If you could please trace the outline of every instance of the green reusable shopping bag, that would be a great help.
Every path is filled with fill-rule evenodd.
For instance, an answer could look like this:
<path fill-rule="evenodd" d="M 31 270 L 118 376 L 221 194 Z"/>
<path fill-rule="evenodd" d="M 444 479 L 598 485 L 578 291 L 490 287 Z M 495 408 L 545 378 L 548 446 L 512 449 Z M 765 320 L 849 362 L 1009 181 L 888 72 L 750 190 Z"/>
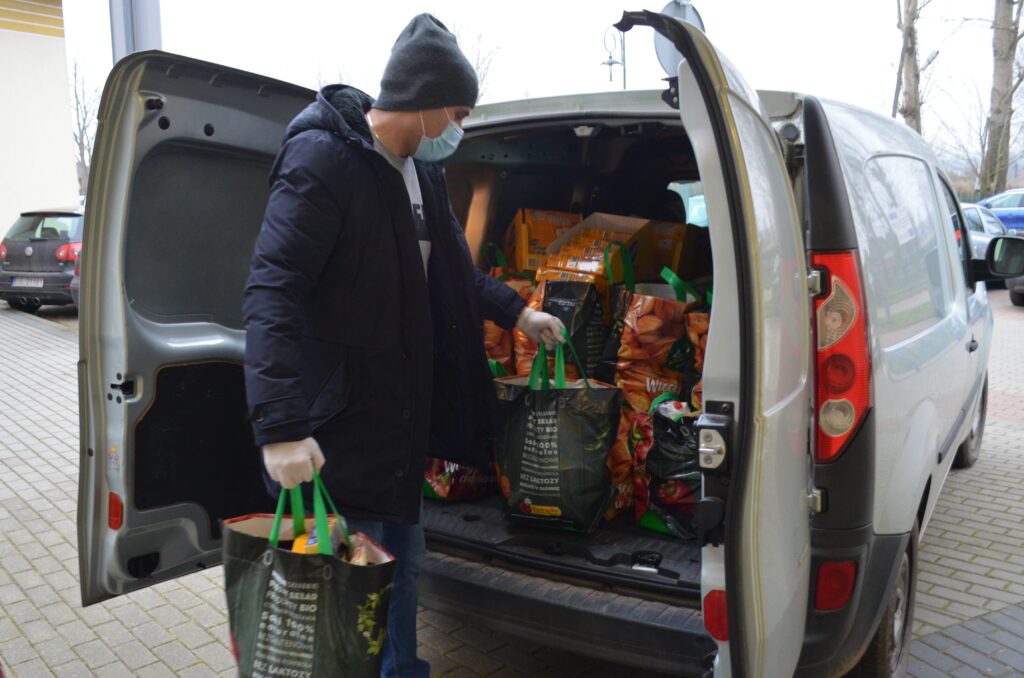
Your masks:
<path fill-rule="evenodd" d="M 241 677 L 262 678 L 281 676 L 379 678 L 387 627 L 387 614 L 396 560 L 381 547 L 361 533 L 349 534 L 318 474 L 314 473 L 313 504 L 318 553 L 304 554 L 289 551 L 290 541 L 306 532 L 306 518 L 300 489 L 282 490 L 275 514 L 253 514 L 224 521 L 223 559 L 231 638 Z M 325 500 L 329 503 L 343 536 L 338 548 L 347 552 L 334 555 Z M 291 497 L 291 518 L 282 526 L 287 495 Z M 354 564 L 346 558 L 355 553 L 366 556 L 366 564 Z"/>
<path fill-rule="evenodd" d="M 502 491 L 506 498 L 509 518 L 512 522 L 589 532 L 595 528 L 613 496 L 606 462 L 608 451 L 615 437 L 620 405 L 620 391 L 609 385 L 586 379 L 566 381 L 563 345 L 556 346 L 554 383 L 549 379 L 546 349 L 541 343 L 529 378 L 515 377 L 495 379 L 495 388 L 507 415 L 504 429 L 497 439 L 497 455 Z M 565 331 L 566 344 L 575 353 Z"/>

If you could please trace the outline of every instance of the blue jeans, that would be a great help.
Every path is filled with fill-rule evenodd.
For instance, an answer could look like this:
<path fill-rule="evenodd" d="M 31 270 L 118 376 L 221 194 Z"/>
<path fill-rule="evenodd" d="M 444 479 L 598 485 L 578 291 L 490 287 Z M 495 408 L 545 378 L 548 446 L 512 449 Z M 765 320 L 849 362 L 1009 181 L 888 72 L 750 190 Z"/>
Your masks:
<path fill-rule="evenodd" d="M 430 671 L 429 663 L 417 657 L 417 639 L 418 579 L 425 556 L 425 542 L 422 524 L 406 525 L 360 520 L 348 520 L 349 530 L 362 532 L 380 544 L 397 559 L 396 573 L 389 606 L 388 637 L 383 656 L 382 678 L 429 678 Z"/>

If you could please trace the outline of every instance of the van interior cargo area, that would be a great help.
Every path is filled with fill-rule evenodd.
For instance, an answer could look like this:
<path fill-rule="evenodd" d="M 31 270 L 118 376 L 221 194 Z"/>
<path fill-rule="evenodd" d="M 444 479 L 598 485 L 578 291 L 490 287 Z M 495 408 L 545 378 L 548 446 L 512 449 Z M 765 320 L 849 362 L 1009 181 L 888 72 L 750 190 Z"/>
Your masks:
<path fill-rule="evenodd" d="M 544 572 L 559 578 L 620 589 L 635 589 L 640 595 L 679 602 L 680 598 L 698 598 L 700 590 L 700 549 L 695 541 L 684 541 L 634 527 L 632 518 L 629 514 L 606 523 L 589 535 L 551 529 L 515 527 L 505 518 L 504 499 L 498 495 L 478 500 L 447 503 L 425 501 L 423 525 L 432 548 L 472 558 L 504 563 L 509 567 Z"/>
<path fill-rule="evenodd" d="M 504 243 L 505 229 L 520 208 L 577 212 L 585 216 L 594 212 L 687 223 L 687 189 L 700 189 L 699 176 L 691 145 L 679 123 L 667 118 L 654 120 L 604 118 L 568 120 L 531 129 L 498 129 L 468 136 L 446 169 L 455 214 L 465 226 L 471 249 L 476 251 L 486 242 Z M 449 503 L 426 500 L 423 520 L 430 548 L 455 555 L 598 588 L 612 588 L 632 595 L 691 606 L 700 605 L 700 548 L 695 540 L 683 540 L 636 527 L 631 510 L 612 521 L 603 520 L 592 534 L 511 525 L 507 519 L 502 496 L 491 497 Z M 702 255 L 710 273 L 710 244 L 705 237 Z M 691 214 L 697 225 L 706 226 L 706 214 Z"/>

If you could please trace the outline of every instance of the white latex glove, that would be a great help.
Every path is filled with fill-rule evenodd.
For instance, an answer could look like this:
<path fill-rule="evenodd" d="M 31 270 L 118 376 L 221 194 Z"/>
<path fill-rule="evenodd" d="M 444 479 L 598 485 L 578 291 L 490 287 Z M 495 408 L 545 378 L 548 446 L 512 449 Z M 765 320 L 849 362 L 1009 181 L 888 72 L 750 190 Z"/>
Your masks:
<path fill-rule="evenodd" d="M 318 472 L 325 463 L 323 454 L 317 442 L 311 436 L 299 441 L 273 443 L 262 446 L 264 463 L 270 477 L 287 489 L 293 488 L 304 482 L 312 481 L 312 473 L 314 466 Z"/>
<path fill-rule="evenodd" d="M 561 343 L 565 341 L 563 334 L 564 326 L 561 320 L 550 314 L 535 310 L 527 306 L 522 310 L 515 327 L 523 332 L 533 341 L 542 342 L 548 350 L 554 350 L 556 342 Z"/>

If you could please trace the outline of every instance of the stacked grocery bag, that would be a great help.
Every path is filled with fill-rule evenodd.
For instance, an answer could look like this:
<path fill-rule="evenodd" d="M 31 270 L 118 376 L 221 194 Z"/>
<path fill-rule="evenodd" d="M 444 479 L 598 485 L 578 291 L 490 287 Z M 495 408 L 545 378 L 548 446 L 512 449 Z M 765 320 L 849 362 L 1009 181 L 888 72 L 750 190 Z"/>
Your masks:
<path fill-rule="evenodd" d="M 693 425 L 701 410 L 701 377 L 712 296 L 707 231 L 690 225 L 599 213 L 583 217 L 570 213 L 520 209 L 507 230 L 504 253 L 494 245 L 484 247 L 493 276 L 514 287 L 532 308 L 557 316 L 566 327 L 566 348 L 559 347 L 551 354 L 518 330 L 507 331 L 489 323 L 485 327 L 485 348 L 495 376 L 495 388 L 504 413 L 504 425 L 495 442 L 497 482 L 490 469 L 469 470 L 434 460 L 427 474 L 427 497 L 453 499 L 502 492 L 512 522 L 590 531 L 601 521 L 633 518 L 640 526 L 681 538 L 693 537 L 693 506 L 701 491 Z"/>

